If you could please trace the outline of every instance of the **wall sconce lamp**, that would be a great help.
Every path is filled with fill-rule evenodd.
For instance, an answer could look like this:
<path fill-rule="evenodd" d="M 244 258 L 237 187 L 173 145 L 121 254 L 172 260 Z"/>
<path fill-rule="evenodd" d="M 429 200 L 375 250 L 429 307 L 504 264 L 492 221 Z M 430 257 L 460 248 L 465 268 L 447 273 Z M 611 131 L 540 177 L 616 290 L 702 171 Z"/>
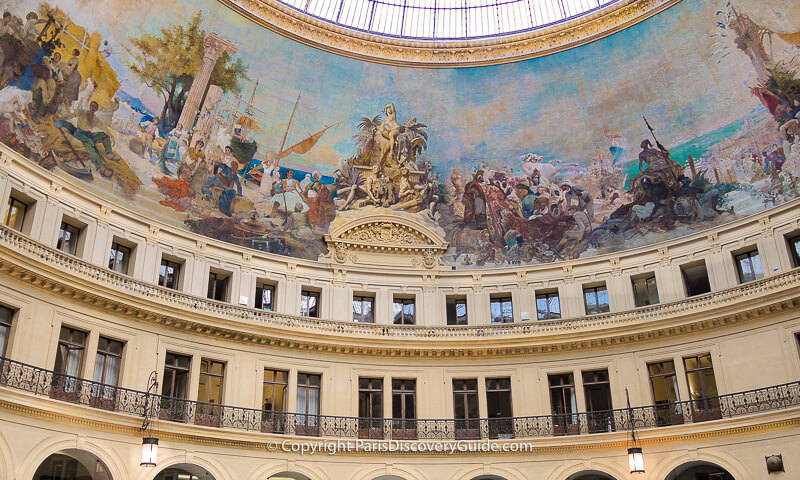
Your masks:
<path fill-rule="evenodd" d="M 639 445 L 635 433 L 635 426 L 628 390 L 626 387 L 626 393 L 628 413 L 628 421 L 630 428 L 630 437 L 628 440 L 628 447 L 627 449 L 630 473 L 645 473 L 644 461 L 643 456 L 642 449 Z"/>
<path fill-rule="evenodd" d="M 767 469 L 769 474 L 779 472 L 785 472 L 781 453 L 774 455 L 765 456 L 766 463 Z"/>
<path fill-rule="evenodd" d="M 141 429 L 143 434 L 142 445 L 142 450 L 140 466 L 145 467 L 157 467 L 158 447 L 157 428 L 154 429 L 152 419 L 158 418 L 155 409 L 153 398 L 156 394 L 158 389 L 157 372 L 153 370 L 148 380 L 148 386 L 145 399 L 144 417 Z"/>

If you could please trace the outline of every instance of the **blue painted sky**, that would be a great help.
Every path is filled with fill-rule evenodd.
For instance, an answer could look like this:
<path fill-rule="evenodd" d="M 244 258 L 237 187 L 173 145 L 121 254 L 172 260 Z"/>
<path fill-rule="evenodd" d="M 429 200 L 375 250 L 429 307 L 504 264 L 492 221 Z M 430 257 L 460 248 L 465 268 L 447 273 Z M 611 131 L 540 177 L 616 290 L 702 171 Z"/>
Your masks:
<path fill-rule="evenodd" d="M 373 64 L 326 53 L 291 41 L 252 23 L 213 0 L 138 1 L 118 0 L 52 0 L 75 22 L 108 38 L 116 52 L 110 60 L 128 93 L 141 94 L 152 110 L 160 110 L 159 98 L 141 86 L 126 66 L 131 57 L 124 51 L 129 37 L 145 30 L 154 33 L 164 25 L 186 22 L 198 9 L 205 13 L 205 27 L 239 44 L 238 56 L 250 66 L 249 77 L 260 81 L 256 104 L 267 113 L 257 118 L 264 128 L 258 137 L 261 151 L 277 149 L 296 97 L 302 89 L 303 100 L 288 140 L 290 144 L 330 123 L 345 122 L 330 133 L 308 155 L 289 157 L 286 164 L 309 168 L 317 166 L 329 174 L 343 158 L 355 153 L 352 137 L 361 116 L 375 116 L 388 101 L 396 104 L 401 122 L 412 116 L 429 126 L 428 157 L 444 172 L 457 165 L 467 170 L 479 163 L 516 168 L 520 154 L 534 151 L 548 158 L 588 164 L 599 148 L 608 148 L 602 125 L 628 138 L 635 156 L 636 145 L 650 135 L 640 117 L 647 115 L 664 144 L 677 145 L 743 117 L 759 103 L 745 87 L 753 81 L 749 59 L 730 43 L 715 46 L 716 11 L 724 8 L 728 0 L 686 0 L 653 18 L 598 42 L 542 58 L 499 66 L 458 69 L 416 69 Z M 743 9 L 785 23 L 787 17 L 800 16 L 793 0 L 739 0 Z M 22 17 L 30 8 L 31 0 L 11 0 L 9 9 Z M 774 46 L 776 58 L 789 53 L 785 44 L 776 39 Z M 245 81 L 245 97 L 253 84 Z"/>

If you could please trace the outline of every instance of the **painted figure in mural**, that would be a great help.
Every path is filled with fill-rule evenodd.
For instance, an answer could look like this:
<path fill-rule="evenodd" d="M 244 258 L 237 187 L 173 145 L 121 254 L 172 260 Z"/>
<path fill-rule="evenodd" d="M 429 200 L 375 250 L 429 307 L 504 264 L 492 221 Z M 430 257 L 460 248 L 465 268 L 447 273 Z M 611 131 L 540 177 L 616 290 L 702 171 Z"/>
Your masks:
<path fill-rule="evenodd" d="M 204 149 L 205 143 L 202 139 L 198 139 L 193 146 L 189 147 L 183 157 L 183 165 L 188 175 L 188 182 L 191 193 L 198 198 L 202 196 L 202 188 L 208 178 L 208 163 L 206 159 L 206 155 Z M 179 170 L 179 178 L 181 176 Z"/>
<path fill-rule="evenodd" d="M 241 195 L 242 191 L 242 187 L 237 174 L 239 165 L 233 154 L 232 148 L 226 145 L 223 158 L 218 162 L 213 165 L 212 174 L 203 185 L 201 188 L 202 193 L 210 200 L 217 205 L 220 211 L 227 216 L 232 216 L 231 204 L 236 195 Z"/>
<path fill-rule="evenodd" d="M 111 137 L 106 133 L 107 127 L 100 119 L 98 114 L 99 104 L 95 101 L 91 101 L 87 110 L 81 110 L 58 119 L 54 124 L 56 128 L 65 130 L 84 145 L 90 159 L 102 176 L 109 177 L 113 174 L 113 170 L 105 164 L 105 159 L 115 162 L 120 162 L 120 156 L 112 150 Z M 102 145 L 104 150 L 103 156 L 97 148 L 98 143 Z M 66 120 L 76 118 L 75 124 Z"/>
<path fill-rule="evenodd" d="M 294 211 L 299 204 L 302 212 L 308 211 L 308 207 L 301 196 L 302 189 L 298 180 L 294 179 L 294 171 L 290 169 L 286 169 L 286 178 L 280 180 L 278 183 L 273 185 L 273 200 L 278 202 L 281 207 L 287 212 Z"/>
<path fill-rule="evenodd" d="M 484 191 L 484 171 L 480 169 L 473 174 L 473 179 L 467 183 L 464 189 L 463 199 L 464 209 L 464 223 L 469 227 L 481 230 L 488 228 L 487 219 L 487 212 L 486 197 Z"/>
<path fill-rule="evenodd" d="M 319 170 L 312 171 L 312 182 L 305 187 L 303 194 L 309 207 L 308 214 L 308 223 L 312 228 L 322 230 L 326 229 L 329 224 L 327 217 L 327 209 L 331 200 L 331 195 L 326 185 L 321 182 L 322 175 Z"/>

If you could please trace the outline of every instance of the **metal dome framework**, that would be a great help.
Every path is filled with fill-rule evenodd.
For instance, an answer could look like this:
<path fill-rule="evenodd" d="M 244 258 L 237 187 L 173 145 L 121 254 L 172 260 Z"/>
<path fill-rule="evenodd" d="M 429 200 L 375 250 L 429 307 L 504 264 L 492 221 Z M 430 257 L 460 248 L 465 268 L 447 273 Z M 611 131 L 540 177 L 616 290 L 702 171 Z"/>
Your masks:
<path fill-rule="evenodd" d="M 289 7 L 321 20 L 343 27 L 378 35 L 419 40 L 459 40 L 494 37 L 515 34 L 552 26 L 591 13 L 622 0 L 277 0 Z"/>

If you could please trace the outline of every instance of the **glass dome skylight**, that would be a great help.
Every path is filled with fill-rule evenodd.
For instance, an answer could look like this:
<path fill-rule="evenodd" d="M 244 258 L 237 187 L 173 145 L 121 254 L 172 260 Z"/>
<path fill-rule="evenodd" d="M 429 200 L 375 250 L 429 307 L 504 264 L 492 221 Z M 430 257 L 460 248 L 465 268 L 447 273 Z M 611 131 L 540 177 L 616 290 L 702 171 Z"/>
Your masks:
<path fill-rule="evenodd" d="M 417 39 L 450 40 L 496 36 L 527 31 L 565 21 L 611 4 L 620 0 L 278 0 L 283 3 L 310 15 L 338 25 L 376 34 Z"/>

